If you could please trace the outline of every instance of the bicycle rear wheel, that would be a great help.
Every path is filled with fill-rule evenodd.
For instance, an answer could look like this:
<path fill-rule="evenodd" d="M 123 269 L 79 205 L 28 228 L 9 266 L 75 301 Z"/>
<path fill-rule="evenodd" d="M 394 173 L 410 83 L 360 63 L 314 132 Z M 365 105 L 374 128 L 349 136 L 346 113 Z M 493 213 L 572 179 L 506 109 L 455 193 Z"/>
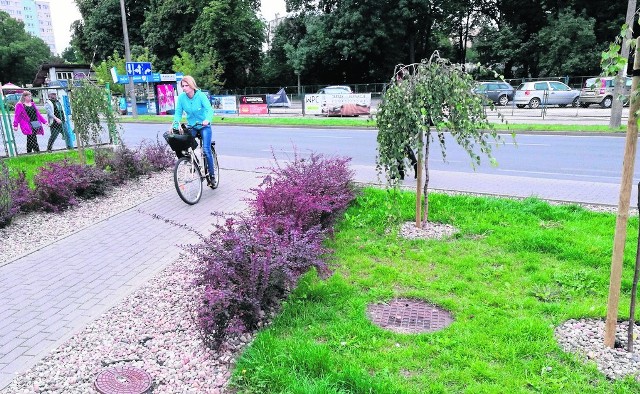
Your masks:
<path fill-rule="evenodd" d="M 200 169 L 196 166 L 188 158 L 182 157 L 176 163 L 174 169 L 174 181 L 177 193 L 184 202 L 190 205 L 196 204 L 200 200 L 202 193 L 202 181 Z"/>

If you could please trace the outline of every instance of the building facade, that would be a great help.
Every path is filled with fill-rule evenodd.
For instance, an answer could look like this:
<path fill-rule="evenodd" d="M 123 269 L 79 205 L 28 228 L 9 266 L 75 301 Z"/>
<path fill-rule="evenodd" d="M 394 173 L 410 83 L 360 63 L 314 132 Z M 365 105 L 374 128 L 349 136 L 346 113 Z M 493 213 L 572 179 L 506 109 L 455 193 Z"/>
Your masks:
<path fill-rule="evenodd" d="M 49 47 L 52 53 L 57 53 L 55 42 L 49 1 L 21 0 L 0 0 L 0 10 L 6 12 L 14 19 L 21 21 L 25 24 L 25 30 L 33 36 L 41 38 Z"/>

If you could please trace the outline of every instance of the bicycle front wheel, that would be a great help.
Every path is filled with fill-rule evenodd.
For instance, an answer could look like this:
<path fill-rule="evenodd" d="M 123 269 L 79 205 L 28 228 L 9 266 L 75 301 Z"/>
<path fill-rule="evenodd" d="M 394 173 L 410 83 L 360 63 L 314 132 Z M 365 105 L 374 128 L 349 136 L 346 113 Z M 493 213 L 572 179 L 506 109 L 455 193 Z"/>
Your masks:
<path fill-rule="evenodd" d="M 219 186 L 220 169 L 218 165 L 218 160 L 216 152 L 214 147 L 212 146 L 213 167 L 214 169 L 214 175 L 212 178 L 209 173 L 210 181 L 210 188 L 215 189 Z"/>
<path fill-rule="evenodd" d="M 177 193 L 184 202 L 190 205 L 196 204 L 200 200 L 202 193 L 202 181 L 200 169 L 187 158 L 183 157 L 176 162 L 174 169 L 174 181 Z"/>

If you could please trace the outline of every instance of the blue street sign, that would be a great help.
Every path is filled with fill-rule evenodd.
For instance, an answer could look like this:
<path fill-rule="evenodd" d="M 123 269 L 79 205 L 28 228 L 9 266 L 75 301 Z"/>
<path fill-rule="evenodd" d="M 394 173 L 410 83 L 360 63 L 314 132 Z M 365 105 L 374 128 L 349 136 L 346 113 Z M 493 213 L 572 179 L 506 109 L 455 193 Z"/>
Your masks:
<path fill-rule="evenodd" d="M 149 75 L 152 73 L 151 68 L 151 62 L 126 62 L 125 64 L 127 75 L 132 76 L 140 76 Z"/>

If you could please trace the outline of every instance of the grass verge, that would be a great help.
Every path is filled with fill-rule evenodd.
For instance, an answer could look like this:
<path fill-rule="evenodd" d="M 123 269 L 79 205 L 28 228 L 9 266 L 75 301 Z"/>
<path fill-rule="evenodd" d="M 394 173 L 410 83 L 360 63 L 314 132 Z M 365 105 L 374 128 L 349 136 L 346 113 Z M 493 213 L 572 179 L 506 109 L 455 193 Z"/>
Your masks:
<path fill-rule="evenodd" d="M 601 317 L 606 314 L 610 262 L 615 218 L 613 214 L 590 212 L 576 205 L 552 206 L 535 198 L 519 201 L 495 198 L 430 194 L 430 220 L 450 224 L 460 229 L 458 235 L 445 240 L 407 240 L 396 236 L 399 223 L 414 219 L 415 195 L 405 191 L 390 201 L 386 190 L 366 189 L 345 215 L 329 245 L 335 250 L 335 273 L 326 281 L 319 280 L 313 273 L 306 275 L 269 328 L 262 331 L 238 361 L 232 380 L 239 393 L 619 393 L 640 392 L 640 384 L 631 379 L 611 382 L 591 364 L 583 364 L 576 356 L 562 352 L 554 337 L 554 327 L 570 318 Z M 369 322 L 365 312 L 368 303 L 385 301 L 397 296 L 418 298 L 439 304 L 453 313 L 456 322 L 441 332 L 414 335 L 397 334 L 380 329 Z M 637 232 L 638 217 L 631 217 L 625 258 L 620 315 L 627 315 Z M 394 207 L 397 220 L 389 220 L 386 206 Z"/>
<path fill-rule="evenodd" d="M 3 159 L 9 169 L 11 175 L 15 175 L 19 171 L 24 171 L 30 187 L 34 187 L 33 179 L 41 167 L 45 167 L 48 163 L 61 161 L 67 159 L 73 162 L 78 162 L 80 161 L 77 150 L 64 150 L 66 151 L 54 152 L 44 152 L 35 154 L 23 155 Z M 93 164 L 93 150 L 89 149 L 85 149 L 88 164 Z"/>
<path fill-rule="evenodd" d="M 324 117 L 309 116 L 305 117 L 284 116 L 280 117 L 275 115 L 273 116 L 250 117 L 230 116 L 218 116 L 214 117 L 214 124 L 243 125 L 291 126 L 330 127 L 344 127 L 377 128 L 375 118 L 358 117 L 354 118 Z M 577 125 L 555 124 L 513 124 L 495 123 L 495 128 L 500 131 L 519 132 L 589 132 L 612 133 L 622 133 L 626 131 L 626 125 L 622 126 L 616 130 L 611 130 L 605 125 Z M 172 121 L 172 116 L 141 115 L 136 119 L 125 117 L 121 120 L 126 123 L 133 122 L 155 123 L 170 124 Z"/>

